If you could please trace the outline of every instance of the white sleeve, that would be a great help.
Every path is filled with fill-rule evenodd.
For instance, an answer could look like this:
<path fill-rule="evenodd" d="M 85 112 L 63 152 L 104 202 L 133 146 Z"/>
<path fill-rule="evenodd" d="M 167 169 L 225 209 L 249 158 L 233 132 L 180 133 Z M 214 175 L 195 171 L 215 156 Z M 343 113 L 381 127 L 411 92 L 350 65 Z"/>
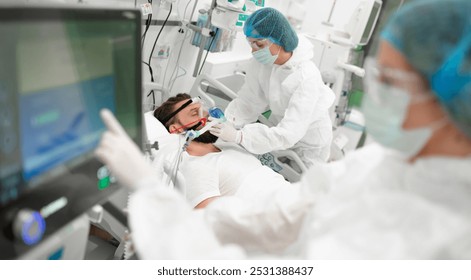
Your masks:
<path fill-rule="evenodd" d="M 311 211 L 319 190 L 322 191 L 328 187 L 322 185 L 330 183 L 330 179 L 324 177 L 329 174 L 320 173 L 324 170 L 320 169 L 313 175 L 316 179 L 315 183 L 307 179 L 303 179 L 300 184 L 286 185 L 280 183 L 281 187 L 265 186 L 267 190 L 256 198 L 250 197 L 251 192 L 247 191 L 243 196 L 238 192 L 235 196 L 222 198 L 209 205 L 206 209 L 206 219 L 222 244 L 236 244 L 249 251 L 253 250 L 271 253 L 279 253 L 299 239 L 301 231 Z"/>
<path fill-rule="evenodd" d="M 316 222 L 321 230 L 311 233 L 308 246 L 306 246 L 306 258 L 311 259 L 442 259 L 470 256 L 460 251 L 455 251 L 450 247 L 465 240 L 460 239 L 465 233 L 469 234 L 468 219 L 449 210 L 444 207 L 413 193 L 400 190 L 384 190 L 358 193 L 354 196 L 347 197 L 343 196 L 331 201 L 316 213 Z M 462 242 L 459 246 L 467 246 Z"/>
<path fill-rule="evenodd" d="M 268 103 L 261 88 L 259 78 L 260 78 L 259 71 L 261 70 L 259 65 L 256 65 L 256 62 L 252 62 L 251 66 L 246 75 L 244 84 L 238 93 L 238 97 L 229 103 L 225 111 L 225 117 L 237 127 L 241 127 L 248 123 L 255 122 L 260 114 L 268 110 Z"/>
<path fill-rule="evenodd" d="M 192 210 L 181 194 L 170 188 L 164 187 L 157 182 L 151 187 L 140 189 L 132 195 L 129 204 L 129 222 L 132 240 L 139 258 L 144 259 L 238 259 L 246 258 L 244 252 L 236 246 L 230 245 L 222 246 L 205 221 L 202 210 Z"/>
<path fill-rule="evenodd" d="M 321 94 L 328 94 L 324 88 L 324 84 L 306 71 L 296 74 L 299 86 L 296 87 L 289 102 L 282 120 L 275 127 L 268 127 L 258 123 L 245 125 L 242 129 L 242 146 L 252 153 L 260 154 L 275 150 L 284 150 L 293 147 L 297 142 L 303 138 L 313 121 L 314 114 L 324 108 L 319 108 L 319 101 Z"/>

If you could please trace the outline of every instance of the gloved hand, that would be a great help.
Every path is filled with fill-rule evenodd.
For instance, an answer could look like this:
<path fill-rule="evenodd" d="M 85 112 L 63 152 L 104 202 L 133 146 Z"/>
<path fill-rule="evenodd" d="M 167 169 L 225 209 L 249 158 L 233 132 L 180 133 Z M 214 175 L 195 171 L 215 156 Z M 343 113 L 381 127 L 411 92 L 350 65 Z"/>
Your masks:
<path fill-rule="evenodd" d="M 103 134 L 99 145 L 95 151 L 95 155 L 106 165 L 114 176 L 123 184 L 131 188 L 135 188 L 139 183 L 139 181 L 147 179 L 150 177 L 155 176 L 154 171 L 149 163 L 146 162 L 144 156 L 138 147 L 127 134 L 123 128 L 114 116 L 112 112 L 107 109 L 103 109 L 100 113 L 102 119 L 107 129 Z"/>
<path fill-rule="evenodd" d="M 210 129 L 210 133 L 216 136 L 225 141 L 240 144 L 242 140 L 242 132 L 239 130 L 235 128 L 233 124 L 227 121 L 226 122 L 215 125 Z"/>

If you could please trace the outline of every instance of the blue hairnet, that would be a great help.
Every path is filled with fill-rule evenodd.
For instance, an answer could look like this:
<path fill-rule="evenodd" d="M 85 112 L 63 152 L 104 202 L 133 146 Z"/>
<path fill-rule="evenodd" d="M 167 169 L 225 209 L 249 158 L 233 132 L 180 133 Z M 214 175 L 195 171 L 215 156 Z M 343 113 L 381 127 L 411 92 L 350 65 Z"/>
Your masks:
<path fill-rule="evenodd" d="M 403 54 L 411 65 L 428 80 L 431 88 L 456 125 L 471 138 L 471 0 L 417 0 L 402 7 L 392 18 L 381 35 L 382 38 L 390 43 Z"/>
<path fill-rule="evenodd" d="M 285 17 L 278 10 L 271 8 L 264 8 L 256 11 L 248 17 L 244 26 L 244 33 L 247 37 L 264 39 L 267 38 L 273 42 L 283 47 L 286 52 L 291 52 L 298 46 L 298 36 Z"/>

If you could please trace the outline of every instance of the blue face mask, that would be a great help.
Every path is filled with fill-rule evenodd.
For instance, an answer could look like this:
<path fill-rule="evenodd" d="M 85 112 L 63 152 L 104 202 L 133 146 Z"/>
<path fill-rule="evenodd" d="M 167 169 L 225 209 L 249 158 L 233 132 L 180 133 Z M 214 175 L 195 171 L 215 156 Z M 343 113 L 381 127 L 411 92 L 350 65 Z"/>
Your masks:
<path fill-rule="evenodd" d="M 272 55 L 270 51 L 269 46 L 265 47 L 252 53 L 253 57 L 260 63 L 266 65 L 273 65 L 277 58 L 278 58 L 278 54 L 274 55 Z"/>
<path fill-rule="evenodd" d="M 367 132 L 379 143 L 386 147 L 388 147 L 398 151 L 407 158 L 411 158 L 419 153 L 429 140 L 435 130 L 439 128 L 445 122 L 439 121 L 424 127 L 406 130 L 402 128 L 408 107 L 411 102 L 411 97 L 406 91 L 376 81 L 370 80 L 368 86 L 372 90 L 377 91 L 374 93 L 366 94 L 363 100 L 362 109 L 365 119 Z"/>

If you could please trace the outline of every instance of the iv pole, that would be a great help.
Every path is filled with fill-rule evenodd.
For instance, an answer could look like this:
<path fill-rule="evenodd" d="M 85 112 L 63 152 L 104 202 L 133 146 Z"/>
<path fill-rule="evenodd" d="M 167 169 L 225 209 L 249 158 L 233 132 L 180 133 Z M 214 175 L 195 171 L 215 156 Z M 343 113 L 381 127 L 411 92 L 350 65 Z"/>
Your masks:
<path fill-rule="evenodd" d="M 210 8 L 208 11 L 208 19 L 205 27 L 201 28 L 195 25 L 189 23 L 187 26 L 191 29 L 197 32 L 201 32 L 202 37 L 200 43 L 198 54 L 193 74 L 193 77 L 197 77 L 198 73 L 206 42 L 209 36 L 214 36 L 214 32 L 213 31 L 209 29 L 211 25 L 211 19 L 212 13 L 217 4 L 216 3 L 217 0 L 213 0 Z M 192 15 L 193 15 L 196 5 L 198 1 L 196 1 L 193 10 Z"/>

